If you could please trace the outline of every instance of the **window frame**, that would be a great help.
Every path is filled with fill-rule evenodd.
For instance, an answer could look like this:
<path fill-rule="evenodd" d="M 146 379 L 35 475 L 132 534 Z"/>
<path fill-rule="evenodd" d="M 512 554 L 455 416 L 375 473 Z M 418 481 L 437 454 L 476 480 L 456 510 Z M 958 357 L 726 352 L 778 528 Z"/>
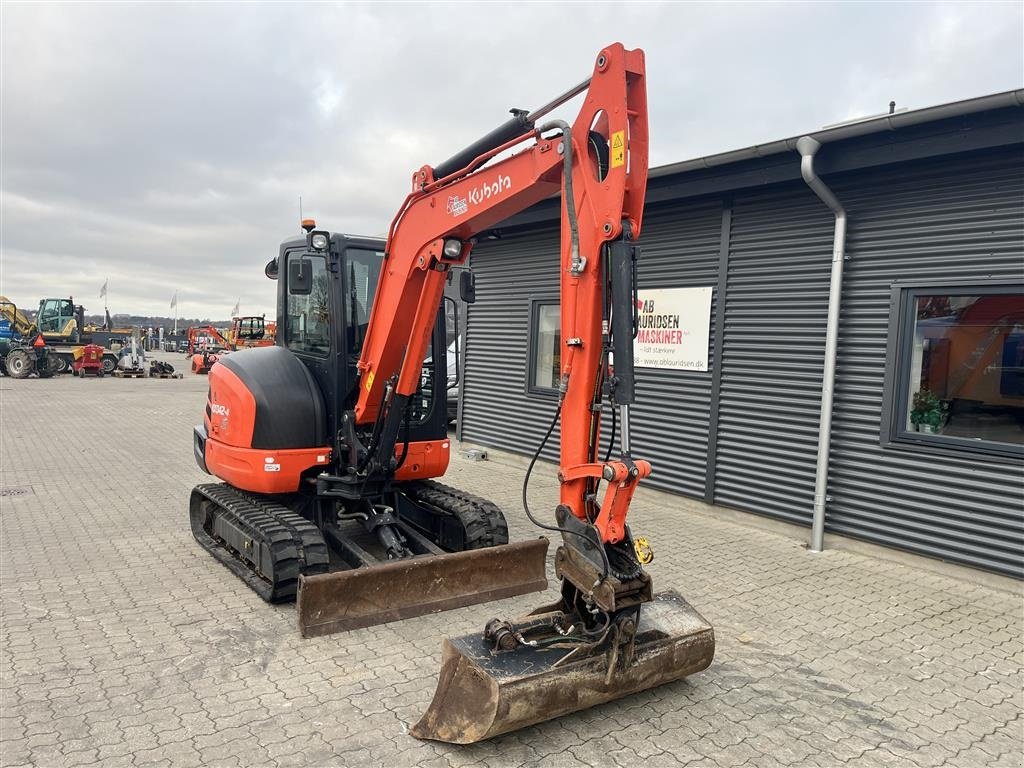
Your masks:
<path fill-rule="evenodd" d="M 284 261 L 284 290 L 285 302 L 284 317 L 285 321 L 283 337 L 284 347 L 295 354 L 319 360 L 327 360 L 334 354 L 335 344 L 335 335 L 329 320 L 327 325 L 328 331 L 328 342 L 327 351 L 319 352 L 304 348 L 299 348 L 292 346 L 293 334 L 290 321 L 291 317 L 289 300 L 291 296 L 287 280 L 289 261 L 292 257 L 319 258 L 323 260 L 324 272 L 328 277 L 327 299 L 328 303 L 328 316 L 330 317 L 333 299 L 330 281 L 332 272 L 328 254 L 324 253 L 313 253 L 301 247 L 286 251 Z"/>
<path fill-rule="evenodd" d="M 544 306 L 551 306 L 560 307 L 560 297 L 554 294 L 530 298 L 528 308 L 529 313 L 528 326 L 527 361 L 526 370 L 525 393 L 529 396 L 551 400 L 556 400 L 558 396 L 558 388 L 546 388 L 535 385 L 537 365 L 539 322 L 540 308 Z M 561 330 L 559 326 L 559 335 Z"/>
<path fill-rule="evenodd" d="M 1024 457 L 1024 446 L 986 440 L 909 431 L 905 427 L 905 416 L 909 403 L 909 380 L 912 357 L 907 347 L 915 335 L 916 318 L 912 310 L 919 296 L 936 294 L 965 295 L 982 295 L 1019 292 L 1024 292 L 1024 283 L 1007 278 L 970 280 L 940 279 L 930 280 L 896 281 L 891 284 L 882 409 L 880 424 L 880 442 L 883 448 L 931 453 L 940 455 L 967 454 L 979 460 L 997 463 L 1017 462 Z"/>

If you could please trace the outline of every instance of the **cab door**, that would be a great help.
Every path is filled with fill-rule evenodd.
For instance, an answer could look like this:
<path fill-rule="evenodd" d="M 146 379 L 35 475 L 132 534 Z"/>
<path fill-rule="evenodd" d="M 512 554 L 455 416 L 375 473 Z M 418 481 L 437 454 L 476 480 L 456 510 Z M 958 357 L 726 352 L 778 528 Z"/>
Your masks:
<path fill-rule="evenodd" d="M 278 329 L 276 343 L 290 350 L 308 369 L 322 392 L 331 436 L 336 435 L 340 419 L 338 369 L 339 345 L 336 332 L 339 283 L 336 251 L 332 248 L 322 251 L 311 251 L 302 242 L 284 244 L 279 259 L 278 290 Z"/>

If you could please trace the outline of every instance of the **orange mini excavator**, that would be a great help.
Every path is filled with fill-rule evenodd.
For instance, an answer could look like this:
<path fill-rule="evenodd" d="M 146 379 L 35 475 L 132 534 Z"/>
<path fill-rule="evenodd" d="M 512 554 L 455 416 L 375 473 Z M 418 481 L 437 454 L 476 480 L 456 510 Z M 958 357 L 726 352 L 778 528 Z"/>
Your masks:
<path fill-rule="evenodd" d="M 187 344 L 185 352 L 190 358 L 192 372 L 198 374 L 207 374 L 229 348 L 229 342 L 218 328 L 208 325 L 204 326 L 189 327 L 186 332 Z"/>
<path fill-rule="evenodd" d="M 466 262 L 478 234 L 549 196 L 562 193 L 560 393 L 548 437 L 561 421 L 560 494 L 553 525 L 537 522 L 524 501 L 525 513 L 539 527 L 561 536 L 554 569 L 561 583 L 561 600 L 516 620 L 489 620 L 481 633 L 445 640 L 439 685 L 430 708 L 410 732 L 420 738 L 470 743 L 670 681 L 707 668 L 714 654 L 714 629 L 674 591 L 655 594 L 643 564 L 650 561 L 651 549 L 626 525 L 630 499 L 652 465 L 631 452 L 628 409 L 634 400 L 633 341 L 636 331 L 636 266 L 648 167 L 647 112 L 643 53 L 614 43 L 598 53 L 591 77 L 532 113 L 515 110 L 510 120 L 441 165 L 420 167 L 384 241 L 325 232 L 305 221 L 306 236 L 285 242 L 265 273 L 278 281 L 277 345 L 232 353 L 211 369 L 205 419 L 193 435 L 199 466 L 225 482 L 195 487 L 189 509 L 197 541 L 267 600 L 297 599 L 300 631 L 307 637 L 545 589 L 546 538 L 509 544 L 505 517 L 493 503 L 434 481 L 447 469 L 450 448 L 445 421 L 446 343 L 442 294 L 450 271 Z M 599 458 L 602 405 L 610 403 L 621 446 L 617 457 Z M 575 124 L 541 118 L 580 93 L 584 102 Z M 460 269 L 460 289 L 466 302 L 476 298 L 472 273 Z"/>

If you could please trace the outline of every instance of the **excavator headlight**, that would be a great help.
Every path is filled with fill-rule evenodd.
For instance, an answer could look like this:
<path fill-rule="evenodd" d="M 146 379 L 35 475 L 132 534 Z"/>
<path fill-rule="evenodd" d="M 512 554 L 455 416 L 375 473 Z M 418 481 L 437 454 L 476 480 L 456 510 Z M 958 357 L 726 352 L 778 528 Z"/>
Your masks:
<path fill-rule="evenodd" d="M 315 232 L 310 237 L 310 244 L 313 249 L 320 251 L 326 250 L 328 245 L 328 238 L 327 234 L 320 232 Z"/>
<path fill-rule="evenodd" d="M 445 257 L 451 259 L 458 258 L 462 252 L 463 244 L 459 239 L 448 239 L 444 241 L 443 252 Z"/>

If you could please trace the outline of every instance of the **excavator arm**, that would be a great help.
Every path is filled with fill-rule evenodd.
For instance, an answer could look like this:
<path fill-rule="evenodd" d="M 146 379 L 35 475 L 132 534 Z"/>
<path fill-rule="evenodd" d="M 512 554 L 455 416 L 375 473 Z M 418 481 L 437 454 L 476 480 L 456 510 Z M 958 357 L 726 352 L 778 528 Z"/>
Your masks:
<path fill-rule="evenodd" d="M 33 336 L 37 330 L 36 324 L 31 321 L 19 310 L 15 304 L 4 296 L 0 296 L 0 317 L 7 319 L 13 332 L 19 335 L 27 338 Z"/>
<path fill-rule="evenodd" d="M 475 742 L 678 679 L 708 667 L 714 655 L 714 631 L 707 621 L 673 590 L 654 595 L 652 580 L 642 567 L 654 557 L 644 539 L 633 539 L 625 520 L 637 483 L 651 473 L 651 464 L 630 455 L 629 408 L 634 399 L 633 344 L 637 323 L 636 262 L 648 166 L 647 122 L 643 55 L 616 44 L 601 50 L 586 89 L 583 107 L 573 126 L 551 122 L 532 129 L 534 143 L 517 155 L 475 171 L 486 155 L 448 178 L 432 179 L 429 168 L 420 169 L 419 183 L 392 228 L 388 271 L 396 278 L 373 311 L 410 346 L 400 368 L 386 337 L 363 356 L 362 418 L 371 418 L 370 402 L 400 402 L 414 383 L 408 367 L 421 361 L 426 325 L 436 308 L 444 271 L 467 258 L 471 236 L 557 188 L 562 192 L 560 275 L 560 343 L 559 402 L 548 435 L 561 419 L 560 494 L 555 526 L 541 524 L 530 515 L 524 482 L 524 510 L 538 526 L 561 534 L 562 542 L 555 555 L 555 572 L 561 583 L 561 600 L 513 620 L 492 618 L 481 633 L 445 639 L 437 690 L 429 709 L 409 731 L 414 737 L 461 743 Z M 600 459 L 601 415 L 608 400 L 622 441 L 617 460 Z M 387 382 L 382 399 L 373 397 L 382 376 Z"/>
<path fill-rule="evenodd" d="M 643 53 L 615 43 L 599 52 L 590 78 L 530 115 L 517 111 L 508 123 L 438 167 L 425 166 L 413 174 L 413 188 L 390 226 L 382 272 L 358 366 L 360 383 L 354 421 L 361 426 L 374 425 L 375 453 L 386 469 L 393 456 L 405 407 L 415 391 L 448 271 L 468 260 L 476 235 L 551 195 L 561 192 L 561 372 L 560 383 L 562 503 L 579 520 L 597 524 L 606 543 L 623 539 L 626 507 L 636 481 L 650 473 L 650 464 L 629 459 L 627 442 L 622 462 L 598 462 L 601 404 L 605 390 L 627 411 L 632 398 L 632 341 L 634 333 L 633 242 L 640 232 L 648 166 L 647 112 Z M 557 106 L 585 91 L 584 103 L 574 124 L 537 121 Z M 601 478 L 610 482 L 601 514 L 592 494 Z M 616 377 L 609 376 L 608 358 L 614 348 L 621 369 Z M 502 159 L 494 159 L 508 150 L 517 150 Z M 623 436 L 629 433 L 623 412 Z"/>

